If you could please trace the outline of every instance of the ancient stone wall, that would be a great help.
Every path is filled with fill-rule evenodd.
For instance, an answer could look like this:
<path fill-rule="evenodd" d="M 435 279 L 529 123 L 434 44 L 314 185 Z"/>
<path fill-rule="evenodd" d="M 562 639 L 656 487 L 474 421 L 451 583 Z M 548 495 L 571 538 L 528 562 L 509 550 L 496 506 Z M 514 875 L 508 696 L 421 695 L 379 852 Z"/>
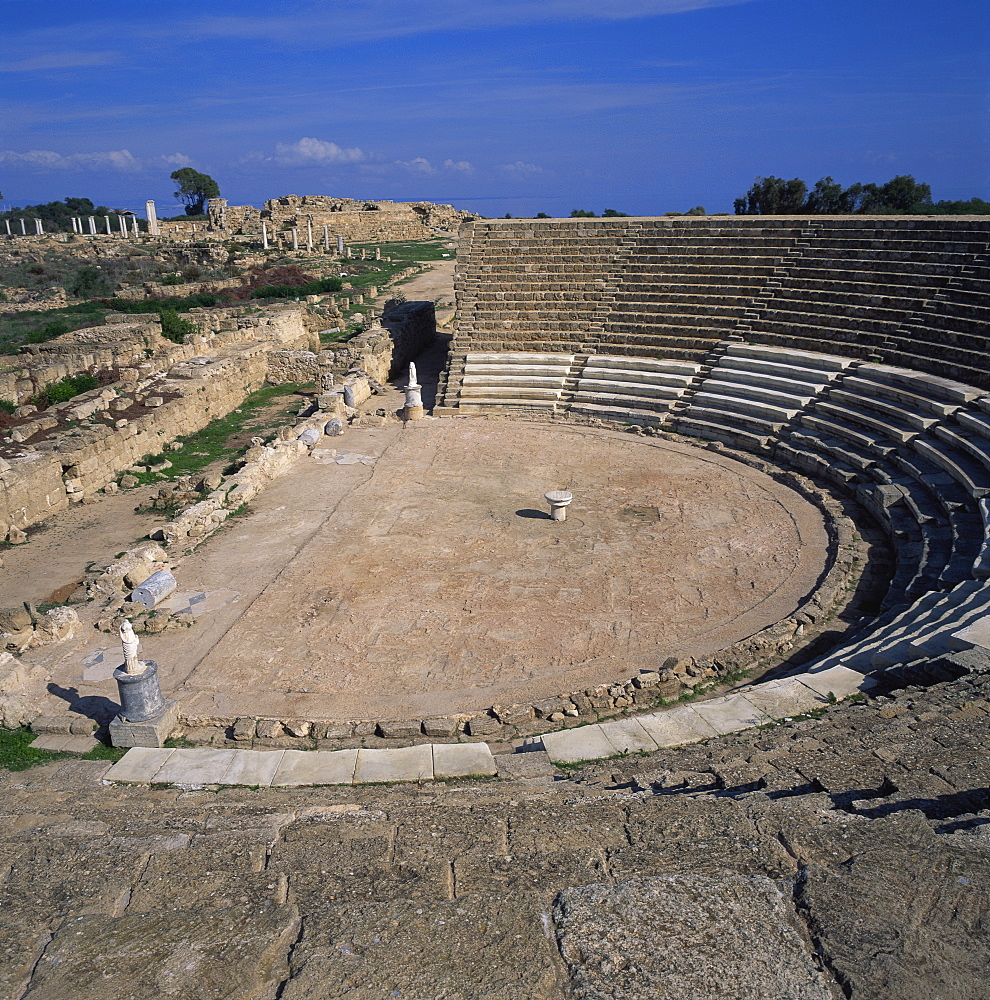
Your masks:
<path fill-rule="evenodd" d="M 439 232 L 453 232 L 461 223 L 475 218 L 474 214 L 449 206 L 425 202 L 409 203 L 385 201 L 366 201 L 317 195 L 290 195 L 266 201 L 264 209 L 260 211 L 252 206 L 229 206 L 224 199 L 213 199 L 208 203 L 210 232 L 228 235 L 261 235 L 264 220 L 270 235 L 296 227 L 305 238 L 308 222 L 313 228 L 314 241 L 322 241 L 324 225 L 328 226 L 330 238 L 342 237 L 346 242 L 385 242 L 431 238 Z"/>
<path fill-rule="evenodd" d="M 240 405 L 246 395 L 264 385 L 268 369 L 266 351 L 273 347 L 299 348 L 314 344 L 301 305 L 273 307 L 259 315 L 237 316 L 236 309 L 196 310 L 189 314 L 201 331 L 177 345 L 162 339 L 157 323 L 119 324 L 64 335 L 55 346 L 70 349 L 74 335 L 108 340 L 96 351 L 91 344 L 78 345 L 53 363 L 47 357 L 31 362 L 18 358 L 25 367 L 6 374 L 6 381 L 0 379 L 0 395 L 7 390 L 15 401 L 22 402 L 53 380 L 102 366 L 120 366 L 120 380 L 29 416 L 9 433 L 0 460 L 0 537 L 6 537 L 12 528 L 22 531 L 72 502 L 84 501 L 146 455 L 159 453 L 177 437 L 196 431 Z"/>
<path fill-rule="evenodd" d="M 452 351 L 563 351 L 578 354 L 626 355 L 698 361 L 719 341 L 737 335 L 751 342 L 821 351 L 836 343 L 843 354 L 888 361 L 977 385 L 988 385 L 986 305 L 990 220 L 984 217 L 708 217 L 476 221 L 461 228 L 456 282 L 457 326 Z"/>

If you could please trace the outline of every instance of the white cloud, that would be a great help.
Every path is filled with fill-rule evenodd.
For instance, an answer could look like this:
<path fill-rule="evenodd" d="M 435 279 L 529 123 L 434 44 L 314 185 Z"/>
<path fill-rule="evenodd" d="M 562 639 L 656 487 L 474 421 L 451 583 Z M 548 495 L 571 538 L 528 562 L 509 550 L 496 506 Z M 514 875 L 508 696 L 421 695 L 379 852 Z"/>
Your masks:
<path fill-rule="evenodd" d="M 422 157 L 416 157 L 408 161 L 395 161 L 396 166 L 409 170 L 415 173 L 430 174 L 436 173 L 436 170 L 428 160 Z"/>
<path fill-rule="evenodd" d="M 292 144 L 276 144 L 274 162 L 282 166 L 310 166 L 361 162 L 366 159 L 366 154 L 359 148 L 343 148 L 333 142 L 305 136 Z"/>
<path fill-rule="evenodd" d="M 182 153 L 173 153 L 171 154 L 163 154 L 161 158 L 167 163 L 179 167 L 191 166 L 193 162 L 191 158 Z"/>
<path fill-rule="evenodd" d="M 497 169 L 511 177 L 531 177 L 548 173 L 543 168 L 535 164 L 518 160 L 512 163 L 499 165 Z"/>
<path fill-rule="evenodd" d="M 458 161 L 454 161 L 450 159 L 446 159 L 443 163 L 444 169 L 470 174 L 474 174 L 474 167 L 472 163 L 464 160 Z"/>
<path fill-rule="evenodd" d="M 84 170 L 110 170 L 122 172 L 141 172 L 144 168 L 144 164 L 127 150 L 116 150 L 103 152 L 79 153 L 64 155 L 51 150 L 32 150 L 22 153 L 10 150 L 2 150 L 0 154 L 0 163 L 16 166 L 23 166 L 43 170 L 79 171 Z"/>

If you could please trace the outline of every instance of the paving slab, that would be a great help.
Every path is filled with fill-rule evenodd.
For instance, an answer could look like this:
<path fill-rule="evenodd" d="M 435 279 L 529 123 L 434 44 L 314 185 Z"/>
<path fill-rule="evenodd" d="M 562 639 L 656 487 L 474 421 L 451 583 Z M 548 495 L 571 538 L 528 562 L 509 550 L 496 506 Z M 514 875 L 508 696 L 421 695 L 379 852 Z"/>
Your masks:
<path fill-rule="evenodd" d="M 789 677 L 765 682 L 749 687 L 742 692 L 750 703 L 773 719 L 779 719 L 800 714 L 828 704 L 827 697 L 804 683 L 796 677 Z"/>
<path fill-rule="evenodd" d="M 64 752 L 80 754 L 84 754 L 99 745 L 99 741 L 90 736 L 69 735 L 61 734 L 41 734 L 29 745 L 33 748 L 56 752 Z"/>
<path fill-rule="evenodd" d="M 543 745 L 551 760 L 557 763 L 568 763 L 605 758 L 614 755 L 617 751 L 604 734 L 600 725 L 590 725 L 574 729 L 545 734 L 542 738 Z"/>
<path fill-rule="evenodd" d="M 176 749 L 155 776 L 154 780 L 159 783 L 190 784 L 218 784 L 237 750 L 230 749 Z"/>
<path fill-rule="evenodd" d="M 878 683 L 871 677 L 843 666 L 839 665 L 823 671 L 807 671 L 800 675 L 801 682 L 827 697 L 830 692 L 838 698 L 842 698 L 870 689 Z"/>
<path fill-rule="evenodd" d="M 694 711 L 720 735 L 755 727 L 770 721 L 769 717 L 754 706 L 742 694 L 734 694 L 689 706 Z"/>
<path fill-rule="evenodd" d="M 288 750 L 284 752 L 271 781 L 271 786 L 328 785 L 352 784 L 358 751 L 353 749 L 337 751 L 310 751 Z"/>
<path fill-rule="evenodd" d="M 284 750 L 263 751 L 245 750 L 235 750 L 234 755 L 219 783 L 226 785 L 243 785 L 265 787 L 270 786 L 285 752 Z"/>
<path fill-rule="evenodd" d="M 172 754 L 176 752 L 174 748 L 152 748 L 136 747 L 128 750 L 122 758 L 110 767 L 105 776 L 105 780 L 132 783 L 149 783 L 153 781 L 158 772 Z"/>
<path fill-rule="evenodd" d="M 493 775 L 497 773 L 496 764 L 487 743 L 467 743 L 463 744 L 433 744 L 433 770 L 435 779 L 475 775 Z"/>
<path fill-rule="evenodd" d="M 614 748 L 614 752 L 655 751 L 659 745 L 637 718 L 628 718 L 621 720 L 601 723 L 599 728 L 609 742 Z"/>
<path fill-rule="evenodd" d="M 682 707 L 638 717 L 640 723 L 659 747 L 671 747 L 696 742 L 716 736 L 718 732 L 689 706 Z"/>
<path fill-rule="evenodd" d="M 366 783 L 431 780 L 434 776 L 433 765 L 433 750 L 430 744 L 393 749 L 371 749 L 363 748 L 359 750 L 354 775 L 354 783 Z"/>

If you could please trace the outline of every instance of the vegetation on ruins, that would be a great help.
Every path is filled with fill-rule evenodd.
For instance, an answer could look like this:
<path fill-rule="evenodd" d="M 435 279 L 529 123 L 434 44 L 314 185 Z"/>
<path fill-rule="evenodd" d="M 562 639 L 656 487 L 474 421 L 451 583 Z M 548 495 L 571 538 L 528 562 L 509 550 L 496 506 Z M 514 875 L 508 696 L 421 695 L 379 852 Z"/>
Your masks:
<path fill-rule="evenodd" d="M 856 183 L 845 189 L 830 176 L 819 179 L 810 191 L 807 184 L 799 178 L 788 180 L 773 176 L 757 178 L 744 197 L 735 200 L 734 207 L 736 215 L 792 215 L 811 214 L 834 215 L 857 214 L 915 214 L 932 215 L 955 214 L 990 214 L 990 204 L 976 197 L 967 201 L 947 201 L 933 202 L 930 185 L 916 181 L 912 175 L 899 175 L 881 185 Z"/>
<path fill-rule="evenodd" d="M 256 436 L 265 437 L 286 420 L 299 406 L 299 386 L 295 384 L 267 385 L 246 397 L 239 407 L 225 416 L 213 420 L 199 431 L 177 438 L 169 452 L 143 456 L 140 465 L 160 465 L 167 459 L 171 467 L 155 472 L 136 473 L 139 483 L 144 484 L 200 474 L 210 465 L 221 460 L 225 462 L 225 468 L 232 471 L 237 461 L 250 446 L 250 438 Z"/>
<path fill-rule="evenodd" d="M 50 383 L 37 395 L 32 398 L 32 403 L 40 409 L 45 409 L 55 404 L 67 401 L 83 393 L 99 387 L 100 381 L 95 377 L 87 372 L 82 372 Z"/>
<path fill-rule="evenodd" d="M 190 167 L 182 167 L 170 173 L 170 179 L 176 181 L 178 189 L 174 192 L 175 196 L 184 202 L 186 206 L 185 210 L 186 216 L 203 215 L 206 201 L 211 198 L 219 197 L 220 193 L 219 185 L 213 178 Z"/>

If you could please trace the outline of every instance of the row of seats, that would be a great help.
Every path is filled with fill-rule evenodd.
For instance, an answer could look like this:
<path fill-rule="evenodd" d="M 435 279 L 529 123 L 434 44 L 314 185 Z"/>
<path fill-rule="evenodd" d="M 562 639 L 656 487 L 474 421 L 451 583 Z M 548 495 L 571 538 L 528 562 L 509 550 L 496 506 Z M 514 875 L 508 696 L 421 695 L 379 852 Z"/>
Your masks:
<path fill-rule="evenodd" d="M 532 220 L 486 220 L 465 227 L 459 257 L 457 350 L 553 351 L 633 356 L 654 354 L 670 360 L 701 362 L 716 342 L 738 334 L 749 342 L 815 351 L 825 342 L 859 361 L 877 358 L 990 388 L 985 356 L 990 280 L 990 220 L 835 217 L 732 217 L 686 219 Z"/>

